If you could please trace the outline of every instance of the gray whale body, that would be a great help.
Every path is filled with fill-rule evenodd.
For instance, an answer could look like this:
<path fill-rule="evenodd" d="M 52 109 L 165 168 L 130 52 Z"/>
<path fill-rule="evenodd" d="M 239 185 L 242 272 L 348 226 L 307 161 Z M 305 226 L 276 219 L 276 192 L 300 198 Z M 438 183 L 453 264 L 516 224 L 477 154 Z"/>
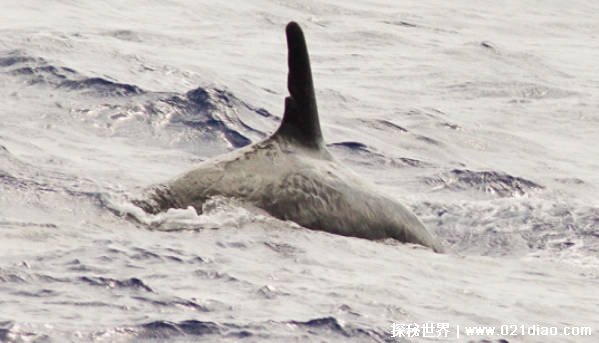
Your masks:
<path fill-rule="evenodd" d="M 441 253 L 442 247 L 417 218 L 406 208 L 388 196 L 380 192 L 372 185 L 338 163 L 326 149 L 321 133 L 308 53 L 303 33 L 298 24 L 291 22 L 286 27 L 288 50 L 288 89 L 290 94 L 285 100 L 285 109 L 281 125 L 273 135 L 262 141 L 200 163 L 196 168 L 164 185 L 153 187 L 147 197 L 133 202 L 147 212 L 156 213 L 171 208 L 184 208 L 191 206 L 200 211 L 205 201 L 216 195 L 235 198 L 248 202 L 278 218 L 293 221 L 307 228 L 343 235 L 371 239 L 393 238 L 402 242 L 417 243 Z"/>

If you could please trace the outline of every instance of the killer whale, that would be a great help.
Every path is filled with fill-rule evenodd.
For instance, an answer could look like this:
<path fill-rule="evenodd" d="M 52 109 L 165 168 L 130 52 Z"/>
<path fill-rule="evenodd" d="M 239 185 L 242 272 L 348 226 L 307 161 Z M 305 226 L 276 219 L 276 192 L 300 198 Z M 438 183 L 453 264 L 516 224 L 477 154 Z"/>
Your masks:
<path fill-rule="evenodd" d="M 214 196 L 232 197 L 248 202 L 278 218 L 293 221 L 307 228 L 343 235 L 371 239 L 393 238 L 402 242 L 416 243 L 430 248 L 437 252 L 442 252 L 442 247 L 417 218 L 405 207 L 388 196 L 378 191 L 376 187 L 340 165 L 326 149 L 320 126 L 308 52 L 303 32 L 297 23 L 291 21 L 286 28 L 288 51 L 288 77 L 287 84 L 289 95 L 285 100 L 284 114 L 279 128 L 267 139 L 223 155 L 202 162 L 197 167 L 168 183 L 153 187 L 145 198 L 133 202 L 148 213 L 156 213 L 171 208 L 186 208 L 191 205 L 200 212 L 205 201 Z"/>

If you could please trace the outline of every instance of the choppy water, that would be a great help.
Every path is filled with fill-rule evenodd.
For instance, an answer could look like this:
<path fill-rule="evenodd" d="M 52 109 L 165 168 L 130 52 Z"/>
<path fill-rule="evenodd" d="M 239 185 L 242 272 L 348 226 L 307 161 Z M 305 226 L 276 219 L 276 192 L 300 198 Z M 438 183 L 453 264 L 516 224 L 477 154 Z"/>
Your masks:
<path fill-rule="evenodd" d="M 599 199 L 599 169 L 597 141 L 599 137 L 599 6 L 592 2 L 515 1 L 506 3 L 391 1 L 256 1 L 239 4 L 177 1 L 88 2 L 52 1 L 3 2 L 0 18 L 0 342 L 129 341 L 316 341 L 393 342 L 391 324 L 432 322 L 465 325 L 499 325 L 590 326 L 594 331 L 591 337 L 463 336 L 452 341 L 595 342 L 599 334 Z M 188 209 L 144 218 L 149 225 L 135 224 L 122 214 L 138 211 L 126 199 L 145 186 L 170 179 L 204 159 L 261 139 L 276 129 L 286 93 L 286 51 L 283 29 L 289 19 L 302 23 L 308 40 L 325 139 L 336 157 L 410 207 L 451 251 L 443 256 L 414 246 L 336 236 L 304 229 L 232 200 L 217 198 L 207 204 L 201 217 Z M 415 338 L 403 341 L 444 341 L 438 338 Z"/>

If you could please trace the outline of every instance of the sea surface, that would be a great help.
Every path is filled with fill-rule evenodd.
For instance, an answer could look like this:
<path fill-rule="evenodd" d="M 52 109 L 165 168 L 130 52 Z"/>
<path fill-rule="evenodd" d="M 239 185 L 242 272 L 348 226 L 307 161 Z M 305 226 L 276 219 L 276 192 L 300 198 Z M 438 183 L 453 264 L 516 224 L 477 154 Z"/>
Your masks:
<path fill-rule="evenodd" d="M 2 0 L 0 6 L 0 342 L 599 342 L 599 48 L 599 4 L 595 1 L 414 1 L 266 0 L 231 2 L 167 0 L 134 1 Z M 191 208 L 147 216 L 128 201 L 148 186 L 174 178 L 205 159 L 259 141 L 272 133 L 280 121 L 286 89 L 286 52 L 284 26 L 293 19 L 303 27 L 309 47 L 324 137 L 332 154 L 346 166 L 371 181 L 412 210 L 446 247 L 446 255 L 391 240 L 371 241 L 309 230 L 233 199 L 212 198 L 199 214 Z M 448 336 L 393 337 L 400 325 L 449 327 Z M 537 335 L 528 333 L 528 327 L 590 327 L 591 336 Z M 465 326 L 495 326 L 498 332 L 468 336 Z M 500 334 L 501 327 L 523 327 L 525 332 Z"/>

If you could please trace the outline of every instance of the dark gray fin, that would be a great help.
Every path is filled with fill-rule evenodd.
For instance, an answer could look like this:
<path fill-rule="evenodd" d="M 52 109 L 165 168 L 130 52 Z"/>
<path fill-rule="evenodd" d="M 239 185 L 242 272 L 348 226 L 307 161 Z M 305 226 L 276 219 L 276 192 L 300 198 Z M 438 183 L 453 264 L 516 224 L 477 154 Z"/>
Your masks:
<path fill-rule="evenodd" d="M 307 48 L 303 33 L 299 25 L 295 22 L 291 22 L 286 26 L 286 31 L 288 50 L 288 89 L 290 96 L 286 97 L 285 102 L 285 110 L 282 121 L 280 126 L 275 134 L 285 138 L 291 139 L 295 142 L 304 146 L 318 149 L 322 147 L 322 135 L 319 122 L 317 107 L 312 78 L 309 57 Z"/>

